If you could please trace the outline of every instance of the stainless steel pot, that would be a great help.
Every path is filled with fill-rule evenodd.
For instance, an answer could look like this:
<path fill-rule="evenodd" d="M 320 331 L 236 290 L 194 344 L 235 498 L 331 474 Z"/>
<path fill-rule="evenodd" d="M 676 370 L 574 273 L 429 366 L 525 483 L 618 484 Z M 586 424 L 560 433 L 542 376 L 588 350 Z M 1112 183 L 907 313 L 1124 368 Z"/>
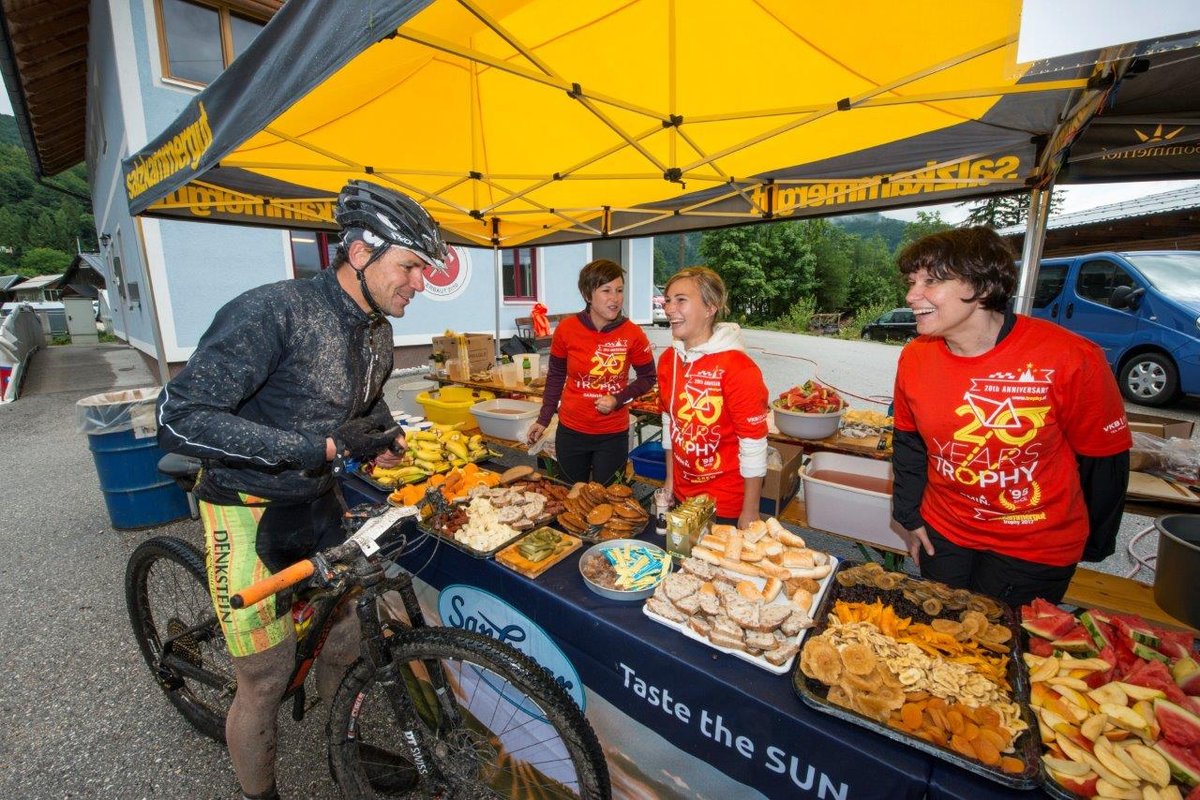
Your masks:
<path fill-rule="evenodd" d="M 1173 514 L 1157 518 L 1154 523 L 1159 535 L 1154 592 L 1155 602 L 1168 614 L 1193 627 L 1200 627 L 1200 514 Z"/>

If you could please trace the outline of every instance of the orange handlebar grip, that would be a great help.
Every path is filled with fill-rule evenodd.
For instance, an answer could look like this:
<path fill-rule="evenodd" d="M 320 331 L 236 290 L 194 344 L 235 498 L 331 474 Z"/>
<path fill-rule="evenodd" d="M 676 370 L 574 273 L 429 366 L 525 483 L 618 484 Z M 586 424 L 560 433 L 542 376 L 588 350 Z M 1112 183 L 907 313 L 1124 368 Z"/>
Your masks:
<path fill-rule="evenodd" d="M 274 594 L 299 582 L 312 575 L 315 569 L 311 560 L 306 560 L 292 565 L 277 573 L 261 581 L 255 583 L 230 598 L 230 604 L 233 608 L 238 609 L 253 605 Z"/>

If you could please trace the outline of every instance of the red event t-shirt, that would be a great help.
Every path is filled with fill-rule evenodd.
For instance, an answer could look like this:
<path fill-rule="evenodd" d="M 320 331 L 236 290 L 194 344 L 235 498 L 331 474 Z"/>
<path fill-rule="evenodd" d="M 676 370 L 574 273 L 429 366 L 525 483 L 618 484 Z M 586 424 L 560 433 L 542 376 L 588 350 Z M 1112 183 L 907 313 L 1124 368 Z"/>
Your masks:
<path fill-rule="evenodd" d="M 606 395 L 616 396 L 627 387 L 629 370 L 632 365 L 653 363 L 653 353 L 646 334 L 636 325 L 628 320 L 609 331 L 597 331 L 583 324 L 576 314 L 562 320 L 557 327 L 551 345 L 551 355 L 566 359 L 566 377 L 558 410 L 560 423 L 573 430 L 590 434 L 616 433 L 629 428 L 629 406 L 623 406 L 606 415 L 598 412 L 595 407 L 595 400 Z"/>
<path fill-rule="evenodd" d="M 717 516 L 737 518 L 741 512 L 745 481 L 740 474 L 739 438 L 759 439 L 767 437 L 768 393 L 760 369 L 746 353 L 740 350 L 731 350 L 704 355 L 689 364 L 684 364 L 676 350 L 672 347 L 659 358 L 658 379 L 662 410 L 671 415 L 674 492 L 681 500 L 704 492 L 715 498 Z"/>
<path fill-rule="evenodd" d="M 896 429 L 920 433 L 928 452 L 927 482 L 920 511 L 927 523 L 956 544 L 1054 566 L 1078 563 L 1090 528 L 1074 455 L 1102 458 L 1131 448 L 1131 439 L 1119 390 L 1098 346 L 1047 321 L 1018 316 L 1013 330 L 995 348 L 975 358 L 953 355 L 941 338 L 922 337 L 907 345 L 900 356 L 896 381 L 894 419 Z"/>

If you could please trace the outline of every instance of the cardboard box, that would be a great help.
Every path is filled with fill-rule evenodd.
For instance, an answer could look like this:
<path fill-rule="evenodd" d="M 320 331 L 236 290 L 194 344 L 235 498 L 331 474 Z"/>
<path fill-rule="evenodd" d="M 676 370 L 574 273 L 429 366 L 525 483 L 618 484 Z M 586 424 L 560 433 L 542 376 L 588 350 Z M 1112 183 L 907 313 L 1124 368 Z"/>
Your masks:
<path fill-rule="evenodd" d="M 767 515 L 778 516 L 790 500 L 795 496 L 800 484 L 799 471 L 802 463 L 804 453 L 803 446 L 780 443 L 771 444 L 780 454 L 783 463 L 780 468 L 769 468 L 764 478 L 760 503 L 760 511 Z"/>
<path fill-rule="evenodd" d="M 495 362 L 495 353 L 494 336 L 490 334 L 471 333 L 466 334 L 471 373 L 484 370 L 492 366 Z M 445 336 L 435 336 L 432 340 L 431 353 L 442 353 L 447 360 L 458 358 L 458 346 L 457 337 Z"/>
<path fill-rule="evenodd" d="M 1192 435 L 1194 422 L 1187 420 L 1181 420 L 1157 415 L 1127 412 L 1127 418 L 1131 431 L 1145 433 L 1165 439 L 1174 438 L 1189 439 Z"/>

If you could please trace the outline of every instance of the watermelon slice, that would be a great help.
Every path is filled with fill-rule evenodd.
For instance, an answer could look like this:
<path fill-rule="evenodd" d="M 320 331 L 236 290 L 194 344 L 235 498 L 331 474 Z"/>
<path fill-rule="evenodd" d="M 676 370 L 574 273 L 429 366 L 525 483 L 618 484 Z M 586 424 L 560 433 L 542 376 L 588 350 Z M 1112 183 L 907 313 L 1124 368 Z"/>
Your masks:
<path fill-rule="evenodd" d="M 1088 610 L 1080 615 L 1080 622 L 1087 630 L 1091 636 L 1097 648 L 1101 650 L 1111 646 L 1115 633 L 1107 618 L 1094 610 Z"/>
<path fill-rule="evenodd" d="M 1021 626 L 1032 635 L 1053 641 L 1070 634 L 1074 634 L 1077 629 L 1086 636 L 1086 631 L 1079 625 L 1074 617 L 1068 614 L 1063 614 L 1059 616 L 1047 616 L 1034 618 L 1022 621 Z M 1090 637 L 1087 638 L 1090 644 Z"/>
<path fill-rule="evenodd" d="M 1167 666 L 1170 662 L 1170 658 L 1151 646 L 1135 641 L 1132 648 L 1133 653 L 1140 658 L 1149 661 L 1151 660 L 1160 662 Z"/>
<path fill-rule="evenodd" d="M 1054 649 L 1049 640 L 1031 635 L 1028 639 L 1028 650 L 1031 654 L 1043 657 L 1049 657 L 1054 655 Z"/>
<path fill-rule="evenodd" d="M 1168 700 L 1162 698 L 1158 698 L 1153 701 L 1155 717 L 1159 724 L 1161 731 L 1161 736 L 1167 740 L 1186 747 L 1190 747 L 1200 744 L 1200 717 L 1180 706 Z"/>
<path fill-rule="evenodd" d="M 1174 778 L 1185 785 L 1195 787 L 1200 786 L 1200 758 L 1190 749 L 1164 739 L 1161 739 L 1152 746 L 1167 760 Z"/>
<path fill-rule="evenodd" d="M 1075 654 L 1095 654 L 1094 642 L 1086 629 L 1080 625 L 1074 625 L 1070 630 L 1053 639 L 1051 643 L 1055 649 Z M 1045 620 L 1039 619 L 1035 623 L 1040 623 Z"/>
<path fill-rule="evenodd" d="M 1137 664 L 1121 678 L 1126 682 L 1162 691 L 1170 701 L 1194 713 L 1200 713 L 1200 701 L 1188 697 L 1176 683 L 1165 665 L 1158 661 L 1143 661 L 1139 660 Z"/>
<path fill-rule="evenodd" d="M 1191 658 L 1192 636 L 1186 632 L 1178 631 L 1170 631 L 1159 629 L 1157 631 L 1160 639 L 1160 643 L 1157 649 L 1173 661 L 1178 659 Z"/>
<path fill-rule="evenodd" d="M 1029 605 L 1022 606 L 1021 611 L 1022 620 L 1039 617 L 1069 615 L 1057 606 L 1041 598 L 1034 598 Z"/>
<path fill-rule="evenodd" d="M 1157 648 L 1160 643 L 1160 637 L 1155 628 L 1136 615 L 1115 615 L 1111 617 L 1113 625 L 1121 636 L 1128 637 L 1131 641 L 1147 645 L 1152 648 Z"/>

